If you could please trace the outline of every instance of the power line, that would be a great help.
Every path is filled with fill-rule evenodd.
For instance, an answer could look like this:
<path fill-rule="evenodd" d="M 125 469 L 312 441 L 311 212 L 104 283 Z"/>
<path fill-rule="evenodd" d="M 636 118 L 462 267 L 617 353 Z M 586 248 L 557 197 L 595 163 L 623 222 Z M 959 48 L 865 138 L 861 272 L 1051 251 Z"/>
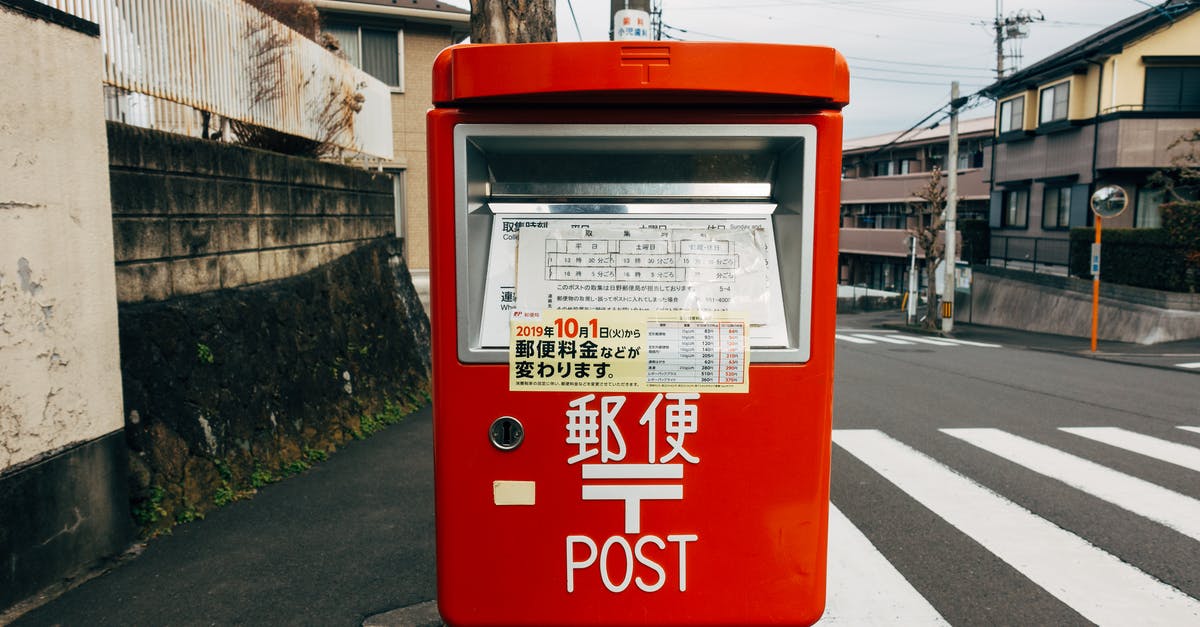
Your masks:
<path fill-rule="evenodd" d="M 929 72 L 913 70 L 906 70 L 893 68 L 862 66 L 864 65 L 851 64 L 851 70 L 854 71 L 858 70 L 884 72 L 925 76 L 931 76 L 944 77 L 950 73 L 961 74 L 961 72 Z M 968 78 L 986 79 L 991 77 L 974 75 L 976 76 L 968 76 Z M 972 70 L 975 72 L 987 72 L 987 70 Z"/>
<path fill-rule="evenodd" d="M 945 81 L 922 81 L 886 78 L 869 76 L 865 76 L 861 74 L 851 73 L 850 77 L 851 81 L 858 80 L 865 80 L 870 81 L 903 84 L 920 85 L 941 86 L 945 85 Z M 984 84 L 971 84 L 970 87 L 984 87 Z"/>
<path fill-rule="evenodd" d="M 665 23 L 662 24 L 663 28 L 673 30 L 682 33 L 702 36 L 720 40 L 737 42 L 742 40 L 733 38 L 686 29 L 675 27 Z M 664 33 L 663 37 L 668 37 L 668 35 Z"/>
<path fill-rule="evenodd" d="M 991 72 L 991 70 L 980 66 L 962 66 L 942 64 L 922 63 L 864 57 L 852 56 L 845 56 L 850 60 L 854 60 L 879 63 L 884 63 L 911 66 L 939 68 L 969 70 L 975 70 Z"/>
<path fill-rule="evenodd" d="M 571 0 L 567 0 L 568 6 L 579 40 L 582 41 L 583 39 L 582 35 Z"/>

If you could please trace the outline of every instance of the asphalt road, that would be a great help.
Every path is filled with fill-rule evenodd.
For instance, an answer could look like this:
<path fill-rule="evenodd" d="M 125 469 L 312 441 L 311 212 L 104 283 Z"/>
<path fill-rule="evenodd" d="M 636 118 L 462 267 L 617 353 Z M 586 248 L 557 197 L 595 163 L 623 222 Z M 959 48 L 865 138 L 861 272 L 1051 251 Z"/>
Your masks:
<path fill-rule="evenodd" d="M 862 572 L 850 578 L 855 563 L 840 569 L 831 533 L 830 623 L 928 624 L 941 618 L 952 624 L 1200 624 L 1200 475 L 1200 435 L 1178 427 L 1200 427 L 1200 386 L 1195 374 L 1001 346 L 838 341 L 831 502 L 870 543 L 852 556 L 857 565 L 883 557 L 901 576 L 875 584 L 882 600 L 871 606 Z M 1138 453 L 1094 440 L 1097 436 L 1145 451 Z M 1067 432 L 1064 428 L 1098 429 Z"/>
<path fill-rule="evenodd" d="M 1195 372 L 1140 366 L 1015 347 L 1004 335 L 963 335 L 968 343 L 947 343 L 866 327 L 837 342 L 829 592 L 826 624 L 852 625 L 977 624 L 1200 624 L 1200 454 L 1200 434 L 1178 427 L 1200 427 L 1200 380 Z M 430 412 L 426 409 L 367 440 L 350 445 L 307 473 L 263 490 L 256 498 L 231 505 L 149 544 L 141 556 L 22 617 L 15 625 L 196 625 L 257 624 L 318 625 L 407 624 L 432 612 L 434 572 Z M 389 610 L 413 606 L 420 612 L 387 614 Z M 1096 438 L 1144 451 L 1134 452 Z"/>

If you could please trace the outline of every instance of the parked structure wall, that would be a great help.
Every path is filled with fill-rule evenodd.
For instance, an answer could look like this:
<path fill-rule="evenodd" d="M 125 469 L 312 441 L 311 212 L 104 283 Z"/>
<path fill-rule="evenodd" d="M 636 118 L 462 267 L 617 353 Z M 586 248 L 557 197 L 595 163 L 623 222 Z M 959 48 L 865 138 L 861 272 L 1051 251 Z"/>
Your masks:
<path fill-rule="evenodd" d="M 100 45 L 96 27 L 31 1 L 0 0 L 0 32 L 5 33 L 5 72 L 0 77 L 0 276 L 0 565 L 0 610 L 86 564 L 123 550 L 131 537 L 124 480 L 123 425 L 106 144 L 100 83 Z"/>

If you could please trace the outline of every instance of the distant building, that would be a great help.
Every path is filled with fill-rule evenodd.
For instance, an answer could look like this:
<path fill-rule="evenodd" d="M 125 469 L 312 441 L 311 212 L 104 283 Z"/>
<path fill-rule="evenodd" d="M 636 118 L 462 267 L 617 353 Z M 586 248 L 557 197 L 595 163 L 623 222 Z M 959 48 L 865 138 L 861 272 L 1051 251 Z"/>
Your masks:
<path fill-rule="evenodd" d="M 845 141 L 843 147 L 843 177 L 841 195 L 841 222 L 839 252 L 839 283 L 897 292 L 906 291 L 910 251 L 904 244 L 912 218 L 911 203 L 918 201 L 915 193 L 925 185 L 933 167 L 947 170 L 949 123 L 905 135 L 898 132 Z M 992 129 L 992 118 L 960 119 L 958 158 L 958 220 L 987 218 L 988 189 L 985 179 Z"/>
<path fill-rule="evenodd" d="M 990 263 L 1067 270 L 1069 229 L 1093 224 L 1088 202 L 1092 191 L 1106 184 L 1120 184 L 1129 195 L 1131 206 L 1122 216 L 1106 221 L 1104 226 L 1146 228 L 1160 227 L 1160 194 L 1146 184 L 1149 174 L 1169 164 L 1168 144 L 1200 124 L 1200 1 L 1170 0 L 1115 24 L 985 88 L 982 93 L 997 100 L 992 161 L 989 220 L 992 230 Z"/>
<path fill-rule="evenodd" d="M 398 3 L 393 0 L 315 0 L 323 20 L 323 30 L 339 39 L 343 53 L 351 62 L 391 87 L 395 158 L 382 166 L 395 177 L 397 205 L 397 236 L 404 238 L 406 261 L 418 290 L 427 293 L 429 260 L 425 114 L 432 106 L 432 68 L 435 57 L 442 49 L 468 37 L 470 12 L 437 0 L 408 0 Z"/>

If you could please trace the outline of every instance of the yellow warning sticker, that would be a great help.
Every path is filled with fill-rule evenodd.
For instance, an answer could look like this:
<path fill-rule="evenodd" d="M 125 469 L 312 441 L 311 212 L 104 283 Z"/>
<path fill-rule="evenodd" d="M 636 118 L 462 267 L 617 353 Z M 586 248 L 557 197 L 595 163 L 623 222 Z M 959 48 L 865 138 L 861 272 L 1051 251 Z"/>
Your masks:
<path fill-rule="evenodd" d="M 510 324 L 510 390 L 546 391 L 593 390 L 679 391 L 744 393 L 748 391 L 749 357 L 748 326 L 745 316 L 726 313 L 701 315 L 689 312 L 608 310 L 547 310 L 540 312 L 514 312 Z"/>

